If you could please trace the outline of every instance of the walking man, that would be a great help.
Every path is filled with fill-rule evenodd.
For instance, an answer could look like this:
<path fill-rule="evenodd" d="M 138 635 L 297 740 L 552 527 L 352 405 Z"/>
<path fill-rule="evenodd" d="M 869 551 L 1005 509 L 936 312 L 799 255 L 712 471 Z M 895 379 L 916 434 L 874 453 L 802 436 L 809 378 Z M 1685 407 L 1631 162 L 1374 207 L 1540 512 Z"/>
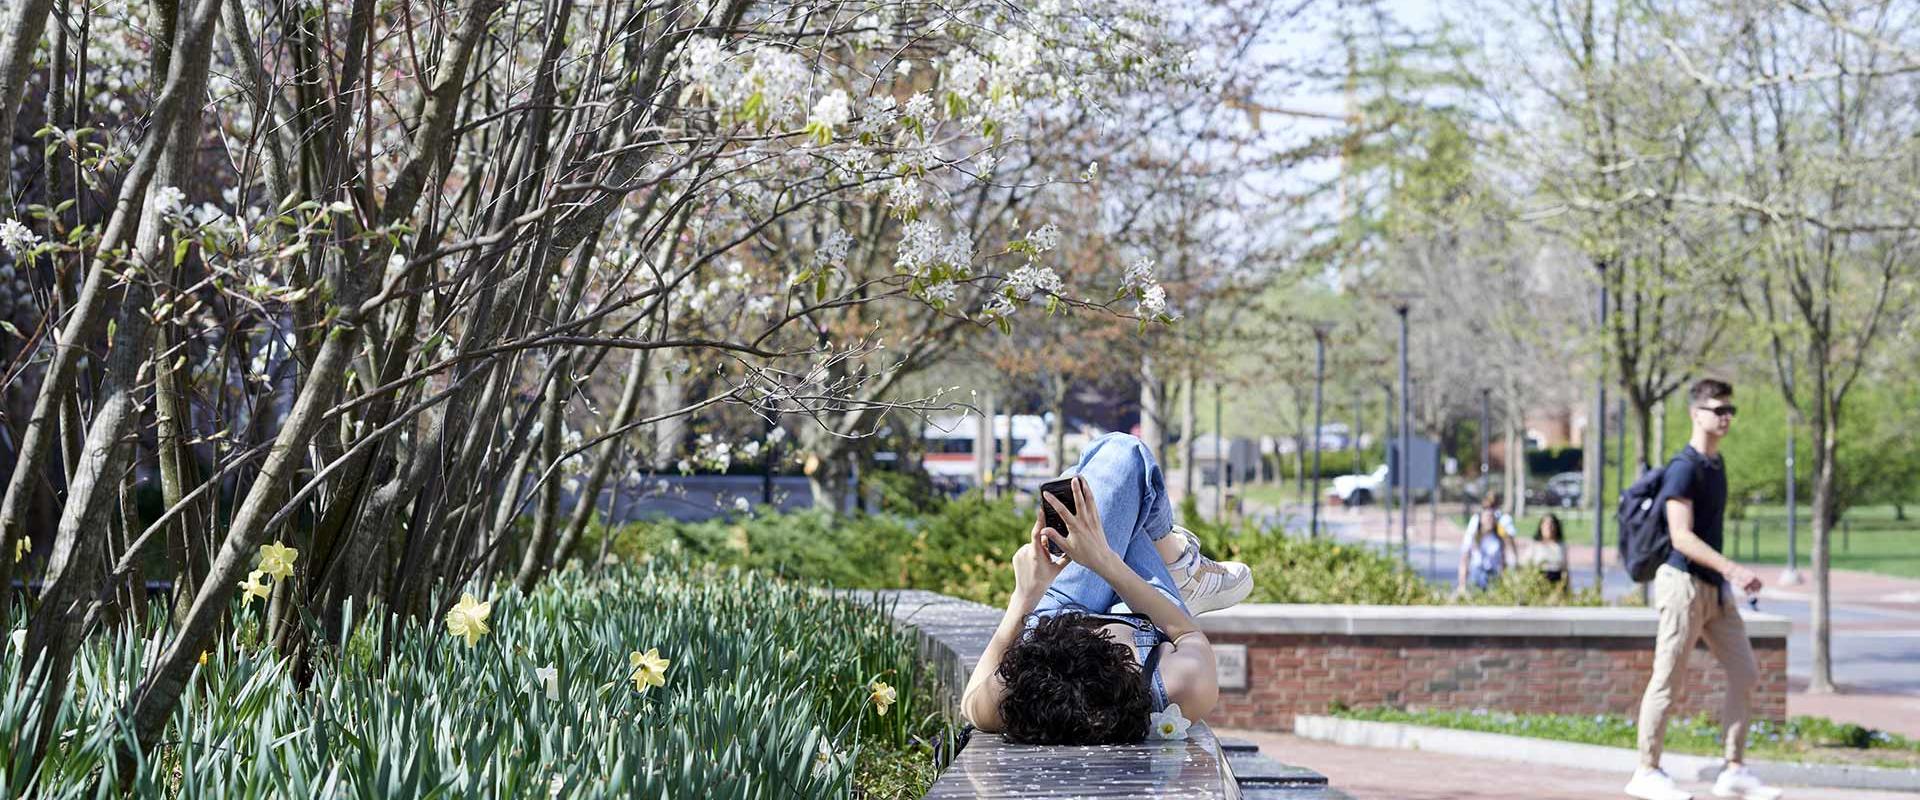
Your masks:
<path fill-rule="evenodd" d="M 1735 413 L 1730 384 L 1706 378 L 1691 386 L 1689 402 L 1692 431 L 1689 443 L 1668 465 L 1656 500 L 1665 510 L 1672 553 L 1654 577 L 1652 593 L 1659 620 L 1652 674 L 1637 716 L 1640 765 L 1624 792 L 1641 800 L 1688 800 L 1691 796 L 1659 768 L 1666 725 L 1675 698 L 1685 692 L 1686 663 L 1696 642 L 1702 637 L 1727 674 L 1722 718 L 1726 765 L 1713 786 L 1714 796 L 1774 800 L 1782 794 L 1761 782 L 1743 765 L 1751 692 L 1757 681 L 1757 665 L 1737 606 L 1734 590 L 1750 595 L 1759 592 L 1763 583 L 1752 571 L 1722 555 L 1722 528 L 1728 478 L 1717 446 L 1730 429 Z"/>

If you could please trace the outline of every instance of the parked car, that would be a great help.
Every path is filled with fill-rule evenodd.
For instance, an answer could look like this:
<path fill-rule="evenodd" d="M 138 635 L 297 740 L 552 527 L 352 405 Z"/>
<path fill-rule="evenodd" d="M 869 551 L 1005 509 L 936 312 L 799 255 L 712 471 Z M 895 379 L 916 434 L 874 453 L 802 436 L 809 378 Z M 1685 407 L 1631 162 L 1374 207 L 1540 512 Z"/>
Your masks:
<path fill-rule="evenodd" d="M 1381 497 L 1385 491 L 1389 468 L 1383 463 L 1370 473 L 1335 476 L 1327 495 L 1336 499 L 1343 505 L 1366 505 Z"/>
<path fill-rule="evenodd" d="M 1546 504 L 1566 508 L 1573 508 L 1581 505 L 1583 496 L 1585 476 L 1580 472 L 1563 472 L 1553 476 L 1547 481 L 1543 499 Z"/>

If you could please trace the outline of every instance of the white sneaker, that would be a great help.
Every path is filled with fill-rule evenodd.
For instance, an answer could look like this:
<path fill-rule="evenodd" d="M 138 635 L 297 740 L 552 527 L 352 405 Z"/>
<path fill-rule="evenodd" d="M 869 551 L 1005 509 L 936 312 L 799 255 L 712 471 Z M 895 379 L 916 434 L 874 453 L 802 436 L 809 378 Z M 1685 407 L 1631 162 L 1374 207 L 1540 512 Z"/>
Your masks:
<path fill-rule="evenodd" d="M 1721 771 L 1714 784 L 1712 792 L 1716 797 L 1735 797 L 1747 800 L 1776 800 L 1782 796 L 1782 791 L 1766 785 L 1743 765 L 1725 768 Z"/>
<path fill-rule="evenodd" d="M 1627 795 L 1642 800 L 1691 800 L 1692 794 L 1680 788 L 1663 770 L 1641 767 L 1636 771 L 1624 790 Z"/>
<path fill-rule="evenodd" d="M 1227 608 L 1242 602 L 1254 588 L 1250 566 L 1239 562 L 1217 562 L 1202 555 L 1197 535 L 1176 524 L 1172 529 L 1172 534 L 1183 536 L 1188 544 L 1179 559 L 1168 565 L 1183 599 L 1194 615 Z"/>

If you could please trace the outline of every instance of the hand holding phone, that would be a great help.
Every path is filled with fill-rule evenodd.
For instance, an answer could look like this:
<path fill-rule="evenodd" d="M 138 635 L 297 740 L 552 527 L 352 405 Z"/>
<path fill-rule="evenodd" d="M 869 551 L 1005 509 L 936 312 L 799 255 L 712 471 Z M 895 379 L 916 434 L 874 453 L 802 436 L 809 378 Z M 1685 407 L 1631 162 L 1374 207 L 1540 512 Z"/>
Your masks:
<path fill-rule="evenodd" d="M 1051 504 L 1045 501 L 1044 496 L 1050 495 L 1059 500 L 1069 513 L 1077 513 L 1072 486 L 1073 478 L 1064 478 L 1041 484 L 1040 492 L 1043 498 L 1038 501 L 1040 507 L 1042 527 L 1052 529 L 1062 537 L 1069 535 L 1065 522 Z M 1047 545 L 1048 551 L 1055 556 L 1061 556 L 1065 553 L 1056 545 L 1049 541 Z"/>

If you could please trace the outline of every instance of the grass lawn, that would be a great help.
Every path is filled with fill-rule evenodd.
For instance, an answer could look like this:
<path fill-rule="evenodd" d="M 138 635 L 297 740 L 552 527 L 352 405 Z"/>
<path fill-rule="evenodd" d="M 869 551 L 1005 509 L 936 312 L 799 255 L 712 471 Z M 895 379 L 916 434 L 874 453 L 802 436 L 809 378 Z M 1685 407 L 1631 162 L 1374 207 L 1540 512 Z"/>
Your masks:
<path fill-rule="evenodd" d="M 1920 767 L 1920 741 L 1819 717 L 1795 716 L 1783 724 L 1761 720 L 1753 723 L 1749 732 L 1749 754 L 1759 760 L 1839 763 L 1900 768 Z M 1330 714 L 1341 718 L 1402 723 L 1628 748 L 1636 747 L 1636 728 L 1631 720 L 1615 715 L 1520 714 L 1480 711 L 1409 711 L 1387 708 L 1350 709 L 1336 708 Z M 1706 715 L 1670 721 L 1665 742 L 1668 751 L 1712 756 L 1721 754 L 1720 728 Z"/>
<path fill-rule="evenodd" d="M 1864 571 L 1909 578 L 1920 578 L 1920 510 L 1910 510 L 1906 520 L 1898 520 L 1893 506 L 1866 506 L 1849 510 L 1842 524 L 1833 531 L 1831 561 L 1833 568 Z M 1745 519 L 1727 521 L 1726 552 L 1742 562 L 1784 566 L 1787 559 L 1786 511 L 1784 505 L 1747 506 Z M 1572 509 L 1555 511 L 1563 523 L 1566 538 L 1571 548 L 1592 547 L 1591 511 Z M 1803 571 L 1810 566 L 1813 534 L 1810 516 L 1805 505 L 1800 507 L 1798 531 L 1798 563 Z M 1519 535 L 1530 537 L 1543 513 L 1532 510 L 1518 522 Z M 1614 547 L 1618 528 L 1609 514 L 1605 535 L 1606 547 Z"/>

